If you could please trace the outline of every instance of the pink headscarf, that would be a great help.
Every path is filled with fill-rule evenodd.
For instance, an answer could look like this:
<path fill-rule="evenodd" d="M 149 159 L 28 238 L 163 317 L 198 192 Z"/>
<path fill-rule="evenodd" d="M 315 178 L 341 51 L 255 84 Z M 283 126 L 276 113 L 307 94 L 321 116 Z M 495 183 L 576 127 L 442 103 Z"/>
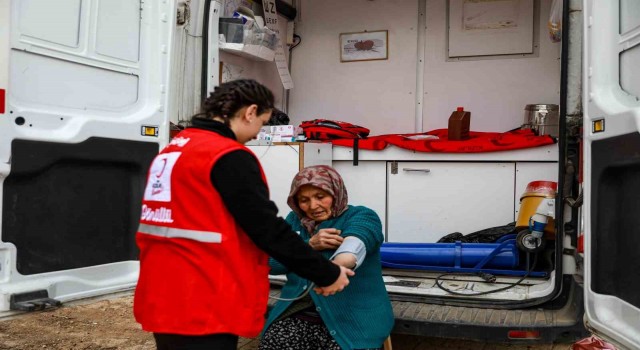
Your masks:
<path fill-rule="evenodd" d="M 296 196 L 300 188 L 305 185 L 310 185 L 328 192 L 334 198 L 331 214 L 332 217 L 338 217 L 348 209 L 348 198 L 347 191 L 342 178 L 333 167 L 323 165 L 304 167 L 293 179 L 289 196 L 287 202 L 290 207 L 300 219 L 303 225 L 311 235 L 315 234 L 314 230 L 318 223 L 307 217 L 298 205 Z"/>

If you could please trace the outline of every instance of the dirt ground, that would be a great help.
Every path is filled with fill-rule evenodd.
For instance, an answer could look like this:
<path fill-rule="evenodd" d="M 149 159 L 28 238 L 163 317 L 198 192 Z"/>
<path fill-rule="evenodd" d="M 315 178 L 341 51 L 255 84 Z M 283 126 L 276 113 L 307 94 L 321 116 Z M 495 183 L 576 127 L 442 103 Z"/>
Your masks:
<path fill-rule="evenodd" d="M 131 293 L 127 293 L 114 298 L 86 301 L 73 303 L 54 310 L 12 316 L 0 320 L 0 350 L 31 350 L 36 349 L 77 350 L 114 350 L 118 349 L 147 350 L 155 349 L 153 338 L 150 334 L 143 332 L 133 318 Z M 479 350 L 502 349 L 517 350 L 533 349 L 540 350 L 561 350 L 570 349 L 568 344 L 529 345 L 491 344 L 454 340 L 397 335 L 392 335 L 393 350 L 415 350 L 438 349 L 461 350 L 470 349 Z M 257 350 L 257 339 L 240 339 L 238 350 Z"/>

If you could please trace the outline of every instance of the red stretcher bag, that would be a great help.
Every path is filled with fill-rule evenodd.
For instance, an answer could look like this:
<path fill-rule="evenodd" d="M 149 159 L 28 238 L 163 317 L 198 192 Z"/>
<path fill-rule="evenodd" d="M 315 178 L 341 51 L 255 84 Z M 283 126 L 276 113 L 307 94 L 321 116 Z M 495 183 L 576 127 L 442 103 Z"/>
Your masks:
<path fill-rule="evenodd" d="M 355 139 L 366 138 L 369 134 L 370 130 L 364 127 L 356 125 L 346 122 L 321 119 L 316 119 L 308 121 L 303 121 L 300 125 L 307 139 L 320 140 L 349 139 Z"/>

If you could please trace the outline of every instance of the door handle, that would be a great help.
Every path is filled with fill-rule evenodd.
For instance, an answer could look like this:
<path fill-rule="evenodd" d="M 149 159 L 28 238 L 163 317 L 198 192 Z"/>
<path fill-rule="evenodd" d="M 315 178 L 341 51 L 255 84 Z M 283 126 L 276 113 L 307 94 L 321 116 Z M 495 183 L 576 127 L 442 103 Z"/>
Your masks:
<path fill-rule="evenodd" d="M 426 169 L 410 168 L 403 168 L 402 170 L 406 172 L 417 172 L 430 173 L 430 169 Z"/>

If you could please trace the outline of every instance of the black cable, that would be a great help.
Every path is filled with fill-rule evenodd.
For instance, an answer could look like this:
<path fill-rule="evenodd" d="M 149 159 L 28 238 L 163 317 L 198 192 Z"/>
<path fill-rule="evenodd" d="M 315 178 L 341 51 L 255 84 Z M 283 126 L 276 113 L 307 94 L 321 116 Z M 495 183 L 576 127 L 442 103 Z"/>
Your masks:
<path fill-rule="evenodd" d="M 204 15 L 202 33 L 202 41 L 201 68 L 205 73 L 201 74 L 201 94 L 200 98 L 203 102 L 207 97 L 207 79 L 210 72 L 207 71 L 208 67 L 208 43 L 209 39 L 208 35 L 209 27 L 209 13 L 211 5 L 211 0 L 206 0 L 204 4 Z"/>
<path fill-rule="evenodd" d="M 456 295 L 465 296 L 475 296 L 484 295 L 506 290 L 514 287 L 518 285 L 528 276 L 535 266 L 537 262 L 538 254 L 535 254 L 533 263 L 531 266 L 529 265 L 530 259 L 530 252 L 526 252 L 526 258 L 527 270 L 525 274 L 521 279 L 510 285 L 493 290 L 475 293 L 462 293 L 453 291 L 448 289 L 441 285 L 439 280 L 443 277 L 449 275 L 455 275 L 452 273 L 446 273 L 436 277 L 435 282 L 436 286 L 448 293 Z M 460 274 L 456 273 L 455 276 L 466 275 L 471 275 L 475 276 L 479 274 Z M 484 279 L 485 279 L 485 276 L 479 275 Z"/>
<path fill-rule="evenodd" d="M 507 131 L 505 132 L 511 132 L 522 129 L 523 127 L 524 126 L 519 126 L 517 127 Z"/>
<path fill-rule="evenodd" d="M 293 54 L 292 56 L 292 50 L 296 47 L 302 42 L 302 37 L 294 33 L 293 36 L 295 41 L 296 37 L 298 40 L 298 42 L 293 44 L 289 49 L 288 69 L 289 69 L 290 73 L 291 71 Z M 284 107 L 286 113 L 289 113 L 289 101 L 290 91 L 289 89 L 285 89 L 286 92 L 284 94 L 286 103 Z"/>
<path fill-rule="evenodd" d="M 296 34 L 293 35 L 294 39 L 294 43 L 289 49 L 289 51 L 291 51 L 300 44 L 302 40 L 300 36 Z M 298 41 L 296 44 L 295 41 L 296 37 L 298 40 Z"/>

